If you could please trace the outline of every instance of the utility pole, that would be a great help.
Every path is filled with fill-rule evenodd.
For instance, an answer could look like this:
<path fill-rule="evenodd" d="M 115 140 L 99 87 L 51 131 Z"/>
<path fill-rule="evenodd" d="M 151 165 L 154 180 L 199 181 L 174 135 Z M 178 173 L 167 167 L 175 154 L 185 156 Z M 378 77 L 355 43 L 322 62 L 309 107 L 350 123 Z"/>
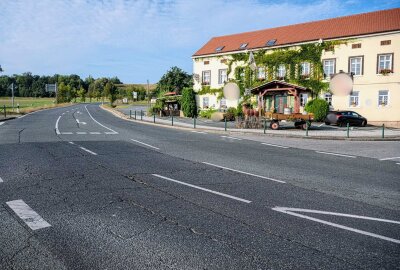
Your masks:
<path fill-rule="evenodd" d="M 14 111 L 14 83 L 12 83 L 11 86 L 12 100 L 12 111 Z"/>
<path fill-rule="evenodd" d="M 149 90 L 149 80 L 147 80 L 147 93 L 148 105 L 148 109 L 150 107 L 150 103 Z"/>

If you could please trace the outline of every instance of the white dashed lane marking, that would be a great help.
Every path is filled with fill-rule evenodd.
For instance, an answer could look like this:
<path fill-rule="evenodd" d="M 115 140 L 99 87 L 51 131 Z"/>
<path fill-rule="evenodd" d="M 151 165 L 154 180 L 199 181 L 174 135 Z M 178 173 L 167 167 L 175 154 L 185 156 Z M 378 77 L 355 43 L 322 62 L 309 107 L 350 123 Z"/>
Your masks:
<path fill-rule="evenodd" d="M 97 155 L 98 154 L 88 149 L 81 146 L 79 148 L 93 155 Z"/>
<path fill-rule="evenodd" d="M 159 150 L 159 148 L 145 143 L 137 140 L 131 139 L 132 141 L 146 146 L 154 149 Z"/>
<path fill-rule="evenodd" d="M 316 153 L 330 155 L 343 157 L 352 158 L 356 158 L 356 156 L 347 155 L 343 154 L 334 153 L 326 152 L 319 151 L 315 151 Z"/>
<path fill-rule="evenodd" d="M 287 183 L 284 181 L 272 178 L 259 175 L 246 172 L 222 166 L 206 162 L 201 162 L 203 163 L 207 165 L 208 165 L 219 168 L 232 171 L 235 172 L 244 174 L 260 178 L 273 181 L 280 183 Z"/>
<path fill-rule="evenodd" d="M 205 188 L 187 183 L 185 182 L 183 182 L 173 179 L 163 176 L 156 174 L 152 174 L 153 176 L 166 180 L 190 187 L 204 191 L 218 195 L 228 198 L 246 203 L 251 203 L 251 201 L 237 197 L 223 193 Z"/>
<path fill-rule="evenodd" d="M 235 140 L 242 140 L 242 139 L 234 137 L 228 136 L 220 136 L 221 138 L 225 138 Z"/>
<path fill-rule="evenodd" d="M 274 147 L 282 148 L 286 149 L 290 147 L 278 145 L 266 143 L 261 143 L 261 144 Z"/>
<path fill-rule="evenodd" d="M 27 226 L 33 230 L 36 230 L 52 226 L 47 222 L 38 214 L 31 208 L 22 200 L 13 200 L 15 201 L 10 201 L 5 203 L 15 212 L 15 214 L 25 222 Z"/>

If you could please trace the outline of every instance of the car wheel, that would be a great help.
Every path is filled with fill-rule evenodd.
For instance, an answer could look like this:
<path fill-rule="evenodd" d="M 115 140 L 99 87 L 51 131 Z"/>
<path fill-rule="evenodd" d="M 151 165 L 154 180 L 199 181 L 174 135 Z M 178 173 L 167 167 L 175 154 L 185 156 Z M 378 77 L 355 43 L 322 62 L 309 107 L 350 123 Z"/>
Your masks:
<path fill-rule="evenodd" d="M 361 124 L 362 127 L 365 127 L 367 125 L 367 121 L 365 120 L 363 120 Z"/>
<path fill-rule="evenodd" d="M 332 123 L 328 122 L 325 122 L 325 125 L 330 125 Z"/>

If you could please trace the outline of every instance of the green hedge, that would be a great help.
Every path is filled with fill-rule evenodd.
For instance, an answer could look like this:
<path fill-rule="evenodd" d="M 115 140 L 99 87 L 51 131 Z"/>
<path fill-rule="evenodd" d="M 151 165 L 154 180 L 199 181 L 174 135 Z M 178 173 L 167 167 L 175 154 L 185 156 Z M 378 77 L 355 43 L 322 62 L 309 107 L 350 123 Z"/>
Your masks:
<path fill-rule="evenodd" d="M 329 103 L 326 101 L 322 99 L 317 98 L 317 99 L 310 100 L 306 105 L 305 108 L 306 111 L 314 114 L 314 120 L 317 121 L 324 121 L 329 111 Z"/>

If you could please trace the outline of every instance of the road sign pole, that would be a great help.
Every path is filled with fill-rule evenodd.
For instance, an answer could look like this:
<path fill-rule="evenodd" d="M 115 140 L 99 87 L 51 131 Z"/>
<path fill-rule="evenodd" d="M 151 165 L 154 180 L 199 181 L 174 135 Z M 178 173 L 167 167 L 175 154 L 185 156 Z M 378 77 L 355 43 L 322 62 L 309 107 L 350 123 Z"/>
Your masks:
<path fill-rule="evenodd" d="M 154 112 L 153 117 L 153 123 L 157 122 L 156 121 L 156 116 Z"/>
<path fill-rule="evenodd" d="M 350 128 L 349 123 L 347 123 L 347 138 L 349 138 L 349 131 L 350 129 L 349 130 L 349 126 Z"/>
<path fill-rule="evenodd" d="M 385 124 L 382 124 L 382 138 L 384 138 L 385 134 L 384 135 L 385 131 Z"/>
<path fill-rule="evenodd" d="M 136 113 L 137 115 L 136 109 L 134 112 L 134 119 L 137 120 Z"/>
<path fill-rule="evenodd" d="M 172 116 L 171 121 L 172 127 L 174 124 L 174 117 L 172 113 L 171 117 Z"/>
<path fill-rule="evenodd" d="M 141 109 L 140 114 L 141 120 L 143 120 L 143 111 Z"/>

